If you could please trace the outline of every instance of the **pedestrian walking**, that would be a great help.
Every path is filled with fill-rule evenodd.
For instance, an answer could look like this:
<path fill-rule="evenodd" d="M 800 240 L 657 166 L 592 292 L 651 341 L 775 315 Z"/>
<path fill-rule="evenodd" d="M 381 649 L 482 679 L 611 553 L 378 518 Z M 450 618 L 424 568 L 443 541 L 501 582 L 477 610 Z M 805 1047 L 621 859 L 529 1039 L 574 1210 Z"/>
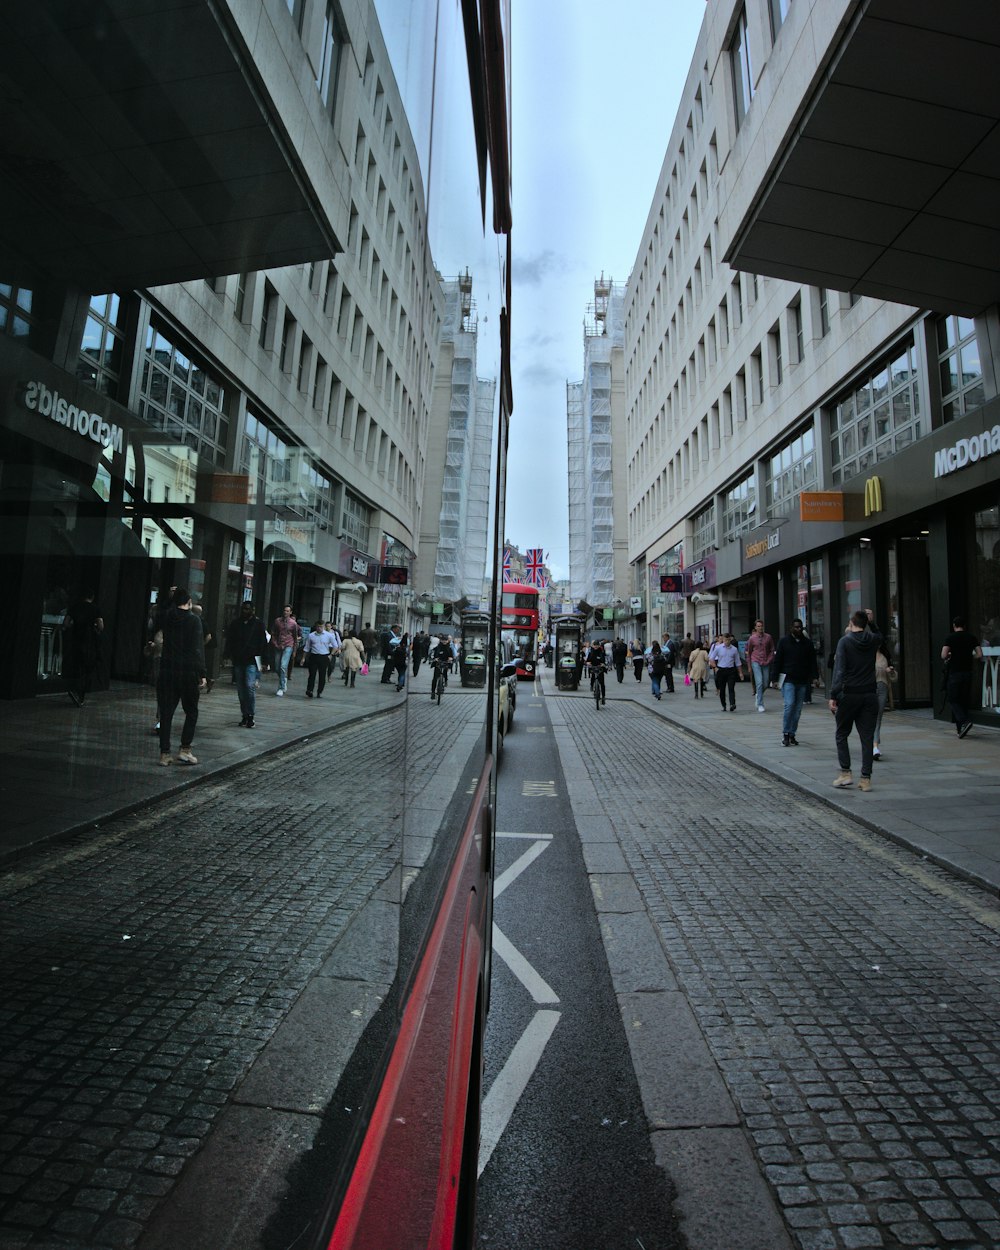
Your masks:
<path fill-rule="evenodd" d="M 873 761 L 882 760 L 881 743 L 881 732 L 883 716 L 891 694 L 891 682 L 895 679 L 896 671 L 892 664 L 891 652 L 884 637 L 876 652 L 875 670 L 878 711 L 873 736 Z"/>
<path fill-rule="evenodd" d="M 255 710 L 256 692 L 259 682 L 261 657 L 267 645 L 267 636 L 263 622 L 254 612 L 253 604 L 249 601 L 243 601 L 239 614 L 228 626 L 226 632 L 226 653 L 231 660 L 242 716 L 240 726 L 251 729 L 255 727 Z"/>
<path fill-rule="evenodd" d="M 695 641 L 689 653 L 687 668 L 696 699 L 704 697 L 708 667 L 708 652 L 701 641 Z"/>
<path fill-rule="evenodd" d="M 692 652 L 697 644 L 690 633 L 687 633 L 679 645 L 678 650 L 680 660 L 683 667 L 687 670 L 688 663 Z"/>
<path fill-rule="evenodd" d="M 291 662 L 302 637 L 302 631 L 293 613 L 291 605 L 285 605 L 280 616 L 275 619 L 272 629 L 271 643 L 274 649 L 278 672 L 279 683 L 275 696 L 282 697 L 286 694 Z"/>
<path fill-rule="evenodd" d="M 653 696 L 658 702 L 661 698 L 661 682 L 667 670 L 667 660 L 659 643 L 654 640 L 648 650 L 647 665 L 650 677 L 651 689 Z"/>
<path fill-rule="evenodd" d="M 790 632 L 779 640 L 774 659 L 774 671 L 778 675 L 783 703 L 782 746 L 798 746 L 797 733 L 803 704 L 811 685 L 819 683 L 819 675 L 815 648 L 805 634 L 802 620 L 797 618 L 791 622 Z"/>
<path fill-rule="evenodd" d="M 331 681 L 336 671 L 337 660 L 341 656 L 343 641 L 341 633 L 336 628 L 332 621 L 327 621 L 324 628 L 334 637 L 329 656 L 327 671 L 327 680 Z"/>
<path fill-rule="evenodd" d="M 172 720 L 179 702 L 185 714 L 177 761 L 189 765 L 197 764 L 192 747 L 198 716 L 199 694 L 206 684 L 204 633 L 201 622 L 192 612 L 192 598 L 186 588 L 177 588 L 172 604 L 163 618 L 163 638 L 157 695 L 160 712 L 160 766 L 168 766 L 174 762 L 171 752 Z"/>
<path fill-rule="evenodd" d="M 379 638 L 378 634 L 372 627 L 370 623 L 366 623 L 358 635 L 369 663 L 373 662 L 379 647 Z"/>
<path fill-rule="evenodd" d="M 619 637 L 612 645 L 612 661 L 618 684 L 623 682 L 625 666 L 628 658 L 628 647 L 624 640 Z"/>
<path fill-rule="evenodd" d="M 635 680 L 641 682 L 643 670 L 646 664 L 645 652 L 640 640 L 634 639 L 629 648 L 629 656 L 633 665 Z"/>
<path fill-rule="evenodd" d="M 307 687 L 305 693 L 307 698 L 321 698 L 326 685 L 335 636 L 327 627 L 324 621 L 318 619 L 310 630 L 304 645 L 305 659 L 308 674 Z"/>
<path fill-rule="evenodd" d="M 353 631 L 349 631 L 347 635 L 343 640 L 341 650 L 341 664 L 343 671 L 343 682 L 351 689 L 355 688 L 355 680 L 358 673 L 366 659 L 367 654 L 358 635 Z"/>
<path fill-rule="evenodd" d="M 979 638 L 967 630 L 965 619 L 957 615 L 952 622 L 952 632 L 946 636 L 940 655 L 946 666 L 946 696 L 958 736 L 964 738 L 973 726 L 968 712 L 971 696 L 974 661 L 982 659 L 982 649 Z"/>
<path fill-rule="evenodd" d="M 742 680 L 742 675 L 740 654 L 733 634 L 720 635 L 722 641 L 713 645 L 714 658 L 710 662 L 710 667 L 714 670 L 716 686 L 723 710 L 726 710 L 728 694 L 728 710 L 734 713 L 736 709 L 735 688 L 737 680 Z"/>
<path fill-rule="evenodd" d="M 103 616 L 95 601 L 95 591 L 88 586 L 83 591 L 79 600 L 71 606 L 63 621 L 62 628 L 68 633 L 71 674 L 68 695 L 77 707 L 84 706 L 87 695 L 94 686 L 99 666 L 101 640 L 104 629 Z"/>
<path fill-rule="evenodd" d="M 667 693 L 675 693 L 673 672 L 677 654 L 676 645 L 671 638 L 670 632 L 663 632 L 660 650 L 666 665 L 664 674 Z"/>
<path fill-rule="evenodd" d="M 405 686 L 407 673 L 407 664 L 409 653 L 409 633 L 403 633 L 398 639 L 390 655 L 390 662 L 395 673 L 396 686 L 397 692 L 401 692 Z M 398 629 L 397 625 L 392 629 Z"/>
<path fill-rule="evenodd" d="M 396 670 L 395 657 L 395 652 L 399 644 L 401 636 L 401 627 L 397 624 L 393 624 L 388 632 L 380 640 L 380 653 L 384 663 L 381 679 L 381 684 L 390 684 L 393 680 L 393 675 Z"/>
<path fill-rule="evenodd" d="M 765 712 L 764 701 L 764 692 L 770 684 L 772 663 L 775 653 L 773 637 L 765 631 L 763 620 L 756 620 L 746 645 L 746 660 L 754 681 L 756 709 L 759 713 Z"/>
<path fill-rule="evenodd" d="M 875 671 L 875 659 L 882 636 L 873 629 L 867 613 L 861 609 L 852 615 L 835 651 L 829 706 L 836 719 L 835 739 L 840 771 L 833 784 L 837 789 L 853 785 L 849 740 L 851 730 L 856 727 L 861 741 L 861 773 L 859 789 L 866 792 L 871 790 L 874 732 L 878 711 Z"/>

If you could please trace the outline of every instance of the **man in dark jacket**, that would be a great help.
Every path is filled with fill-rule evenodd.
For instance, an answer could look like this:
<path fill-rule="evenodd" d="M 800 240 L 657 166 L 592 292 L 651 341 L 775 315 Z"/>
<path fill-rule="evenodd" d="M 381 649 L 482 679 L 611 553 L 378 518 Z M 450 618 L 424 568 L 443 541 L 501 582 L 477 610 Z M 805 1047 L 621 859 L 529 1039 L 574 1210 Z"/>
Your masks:
<path fill-rule="evenodd" d="M 232 663 L 242 716 L 240 727 L 254 728 L 256 690 L 259 677 L 258 659 L 263 653 L 267 644 L 266 634 L 262 620 L 256 615 L 251 601 L 244 601 L 241 606 L 240 613 L 229 625 L 226 632 L 226 649 Z"/>
<path fill-rule="evenodd" d="M 199 692 L 206 684 L 206 670 L 204 646 L 204 634 L 200 620 L 192 612 L 192 599 L 187 589 L 178 588 L 162 622 L 162 646 L 157 691 L 160 714 L 160 766 L 167 766 L 174 762 L 171 753 L 171 728 L 173 716 L 179 701 L 185 713 L 178 762 L 193 765 L 198 762 L 191 749 L 198 716 Z"/>
<path fill-rule="evenodd" d="M 815 650 L 811 642 L 805 635 L 803 623 L 798 617 L 791 623 L 791 631 L 779 640 L 773 663 L 773 670 L 780 678 L 783 701 L 783 731 L 782 746 L 798 746 L 796 735 L 803 703 L 811 685 L 818 683 L 819 677 Z"/>
<path fill-rule="evenodd" d="M 838 642 L 835 654 L 829 705 L 836 718 L 836 742 L 840 771 L 833 784 L 840 789 L 852 785 L 850 752 L 848 742 L 851 729 L 856 726 L 861 739 L 862 753 L 860 790 L 870 792 L 874 730 L 878 715 L 878 704 L 875 673 L 876 656 L 882 635 L 874 630 L 865 611 L 859 610 L 852 615 L 844 635 Z"/>

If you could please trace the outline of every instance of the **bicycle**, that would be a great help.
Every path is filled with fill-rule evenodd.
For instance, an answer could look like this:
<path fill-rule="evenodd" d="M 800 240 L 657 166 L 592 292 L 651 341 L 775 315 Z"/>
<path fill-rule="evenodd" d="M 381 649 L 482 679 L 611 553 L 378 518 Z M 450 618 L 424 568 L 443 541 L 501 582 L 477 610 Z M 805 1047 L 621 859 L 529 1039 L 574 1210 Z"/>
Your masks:
<path fill-rule="evenodd" d="M 605 666 L 592 671 L 591 687 L 595 697 L 595 704 L 598 711 L 606 699 L 605 676 Z"/>
<path fill-rule="evenodd" d="M 436 698 L 438 705 L 440 703 L 444 688 L 447 683 L 447 678 L 446 674 L 439 666 L 435 665 L 433 670 L 431 690 L 431 700 Z"/>

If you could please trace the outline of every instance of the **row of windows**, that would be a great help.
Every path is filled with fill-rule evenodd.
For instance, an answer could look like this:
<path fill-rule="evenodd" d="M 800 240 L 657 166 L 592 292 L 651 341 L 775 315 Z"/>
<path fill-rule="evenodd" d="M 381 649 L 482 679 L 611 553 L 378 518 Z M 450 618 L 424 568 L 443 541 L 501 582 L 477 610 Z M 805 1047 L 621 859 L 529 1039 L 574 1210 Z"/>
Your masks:
<path fill-rule="evenodd" d="M 32 313 L 33 291 L 12 284 L 0 283 L 0 333 L 19 339 L 29 339 L 36 323 Z"/>

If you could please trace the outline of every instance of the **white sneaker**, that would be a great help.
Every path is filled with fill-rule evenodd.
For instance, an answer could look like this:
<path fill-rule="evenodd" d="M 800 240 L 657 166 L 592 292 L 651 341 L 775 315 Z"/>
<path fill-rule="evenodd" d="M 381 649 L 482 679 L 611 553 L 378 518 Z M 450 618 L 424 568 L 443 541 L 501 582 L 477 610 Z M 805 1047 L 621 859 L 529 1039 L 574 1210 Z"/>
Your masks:
<path fill-rule="evenodd" d="M 285 691 L 281 689 L 279 689 L 274 693 L 276 693 L 276 697 L 283 697 L 285 693 Z"/>
<path fill-rule="evenodd" d="M 762 706 L 758 706 L 757 708 L 757 712 L 760 713 L 764 713 L 766 709 Z"/>

